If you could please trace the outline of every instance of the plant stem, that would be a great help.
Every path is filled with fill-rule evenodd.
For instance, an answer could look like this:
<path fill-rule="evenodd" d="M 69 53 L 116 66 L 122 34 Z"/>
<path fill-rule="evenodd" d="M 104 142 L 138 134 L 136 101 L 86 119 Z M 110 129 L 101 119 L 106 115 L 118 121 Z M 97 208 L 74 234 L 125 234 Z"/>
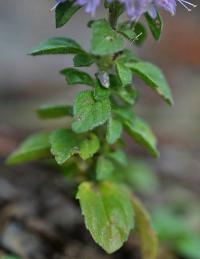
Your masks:
<path fill-rule="evenodd" d="M 115 29 L 117 24 L 118 14 L 117 9 L 115 3 L 114 3 L 110 6 L 109 11 L 109 22 L 112 28 Z"/>

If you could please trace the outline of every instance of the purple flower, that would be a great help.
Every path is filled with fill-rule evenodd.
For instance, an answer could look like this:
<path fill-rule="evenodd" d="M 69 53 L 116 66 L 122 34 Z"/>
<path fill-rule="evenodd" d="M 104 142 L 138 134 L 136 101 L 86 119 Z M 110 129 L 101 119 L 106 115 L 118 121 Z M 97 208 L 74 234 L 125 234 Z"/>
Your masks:
<path fill-rule="evenodd" d="M 100 0 L 76 0 L 76 3 L 82 6 L 85 6 L 85 9 L 86 13 L 91 13 L 93 17 L 95 15 L 96 9 L 100 3 Z"/>
<path fill-rule="evenodd" d="M 173 15 L 175 15 L 176 11 L 176 9 L 177 3 L 176 5 L 176 0 L 155 0 L 154 3 L 155 1 L 155 5 L 156 7 L 164 9 L 169 12 Z"/>
<path fill-rule="evenodd" d="M 128 16 L 133 20 L 138 20 L 141 16 L 143 14 L 147 12 L 148 12 L 151 17 L 155 19 L 157 15 L 157 9 L 163 9 L 169 12 L 173 15 L 175 15 L 176 11 L 177 2 L 178 2 L 185 8 L 189 11 L 191 11 L 191 9 L 197 6 L 195 5 L 189 1 L 185 0 L 118 0 L 122 3 L 124 3 Z"/>
<path fill-rule="evenodd" d="M 85 6 L 85 10 L 87 13 L 91 13 L 93 17 L 95 15 L 96 9 L 99 4 L 100 4 L 100 0 L 76 0 L 76 2 L 78 5 Z M 56 2 L 56 4 L 49 10 L 53 11 L 59 4 L 64 2 L 68 0 L 55 0 Z"/>
<path fill-rule="evenodd" d="M 117 0 L 124 4 L 127 13 L 131 20 L 137 21 L 144 13 L 148 12 L 150 16 L 154 19 L 156 18 L 157 14 L 157 9 L 163 9 L 167 11 L 173 15 L 175 15 L 176 11 L 177 3 L 178 2 L 185 8 L 189 11 L 191 11 L 191 9 L 197 6 L 195 5 L 188 0 L 135 0 Z M 85 6 L 85 11 L 94 15 L 96 11 L 96 9 L 100 3 L 100 0 L 76 0 L 76 3 L 82 6 Z M 56 4 L 54 6 L 51 10 L 54 10 L 59 4 L 64 2 L 68 0 L 55 0 Z M 108 0 L 109 2 L 113 1 L 117 1 L 115 0 Z"/>
<path fill-rule="evenodd" d="M 120 0 L 120 2 L 124 4 L 128 15 L 132 20 L 138 20 L 141 16 L 143 13 L 148 12 L 153 9 L 154 9 L 153 0 Z"/>

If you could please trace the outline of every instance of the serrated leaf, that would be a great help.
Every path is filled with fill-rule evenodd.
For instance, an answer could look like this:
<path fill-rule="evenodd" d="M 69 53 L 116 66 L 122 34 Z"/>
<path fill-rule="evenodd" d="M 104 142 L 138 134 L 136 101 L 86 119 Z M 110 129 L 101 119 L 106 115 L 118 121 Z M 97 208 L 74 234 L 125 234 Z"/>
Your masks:
<path fill-rule="evenodd" d="M 108 157 L 112 159 L 116 162 L 123 166 L 126 166 L 128 162 L 127 157 L 124 151 L 122 150 L 119 150 L 112 152 L 108 154 Z"/>
<path fill-rule="evenodd" d="M 130 231 L 134 225 L 134 213 L 130 198 L 128 193 L 119 185 L 107 182 L 103 182 L 98 185 L 95 185 L 89 182 L 83 182 L 79 187 L 77 195 L 77 199 L 79 199 L 82 212 L 84 216 L 85 222 L 87 228 L 90 232 L 94 240 L 108 253 L 112 253 L 119 249 L 128 238 Z"/>
<path fill-rule="evenodd" d="M 47 133 L 45 133 L 41 132 L 43 133 L 38 133 L 31 136 L 26 139 L 15 152 L 8 157 L 7 162 L 9 164 L 19 164 L 21 163 L 30 161 L 46 157 L 48 157 L 50 154 L 49 149 L 50 151 L 49 138 L 49 134 Z"/>
<path fill-rule="evenodd" d="M 123 37 L 113 30 L 112 29 L 110 25 L 106 20 L 102 19 L 100 20 L 94 21 L 91 25 L 92 31 L 91 48 L 91 52 L 95 55 L 102 55 L 100 56 L 106 55 L 110 55 L 123 49 L 124 44 Z"/>
<path fill-rule="evenodd" d="M 59 129 L 53 132 L 52 132 L 50 136 L 51 152 L 55 157 L 56 160 L 59 165 L 60 163 L 60 165 L 67 161 L 72 155 L 79 153 L 79 141 L 78 137 L 72 130 L 68 129 Z"/>
<path fill-rule="evenodd" d="M 31 50 L 30 54 L 34 56 L 40 55 L 59 54 L 75 54 L 84 52 L 79 44 L 77 43 L 73 40 L 68 38 L 60 37 L 56 37 L 49 39 L 40 43 L 37 47 Z"/>
<path fill-rule="evenodd" d="M 94 134 L 90 134 L 89 138 L 88 138 L 84 140 L 80 143 L 80 157 L 85 160 L 90 158 L 98 151 L 100 147 L 100 143 L 98 137 Z"/>
<path fill-rule="evenodd" d="M 151 32 L 155 40 L 159 40 L 163 29 L 163 22 L 161 17 L 157 11 L 157 15 L 156 19 L 154 19 L 147 13 L 146 12 L 145 17 Z"/>
<path fill-rule="evenodd" d="M 172 98 L 170 89 L 168 84 L 162 72 L 159 68 L 152 64 L 147 62 L 132 62 L 126 64 L 134 73 L 141 77 L 141 79 L 145 81 L 145 83 L 153 89 L 162 97 L 163 97 L 166 102 L 171 105 L 172 103 L 173 105 L 173 100 Z"/>
<path fill-rule="evenodd" d="M 41 107 L 37 110 L 37 114 L 39 118 L 44 119 L 48 119 L 64 117 L 70 115 L 72 115 L 72 106 L 66 105 L 62 105 L 58 104 L 60 105 L 46 105 Z"/>
<path fill-rule="evenodd" d="M 97 180 L 101 180 L 100 181 L 109 179 L 109 178 L 111 175 L 114 169 L 114 167 L 111 161 L 103 156 L 100 156 L 97 161 L 96 170 L 96 176 Z"/>
<path fill-rule="evenodd" d="M 91 130 L 96 127 L 103 124 L 107 121 L 110 116 L 111 110 L 110 100 L 108 98 L 104 98 L 104 100 L 98 100 L 98 101 L 94 99 L 92 91 L 87 90 L 89 91 L 84 91 L 78 94 L 78 96 L 76 97 L 73 109 L 74 114 L 74 118 L 72 123 L 72 127 L 74 131 L 78 133 L 85 132 Z"/>
<path fill-rule="evenodd" d="M 56 9 L 55 13 L 56 17 L 56 28 L 59 28 L 65 25 L 70 19 L 81 7 L 80 5 L 76 4 L 77 3 L 73 0 L 68 0 L 64 2 L 59 4 Z"/>
<path fill-rule="evenodd" d="M 145 121 L 138 117 L 134 117 L 131 121 L 124 121 L 125 127 L 129 134 L 133 137 L 136 142 L 142 145 L 147 148 L 152 155 L 156 157 L 159 155 L 157 148 L 157 141 L 152 131 L 148 125 Z"/>
<path fill-rule="evenodd" d="M 111 118 L 110 118 L 108 122 L 107 132 L 106 137 L 106 139 L 109 144 L 113 144 L 121 137 L 122 131 L 122 123 L 118 120 Z"/>
<path fill-rule="evenodd" d="M 139 236 L 142 253 L 142 258 L 145 259 L 156 259 L 158 255 L 158 242 L 156 234 L 151 224 L 149 215 L 148 214 L 146 210 L 138 199 L 137 199 L 134 195 L 132 199 L 133 203 L 133 207 L 135 212 L 135 217 L 136 229 L 138 233 Z"/>
<path fill-rule="evenodd" d="M 94 81 L 91 76 L 87 73 L 76 69 L 74 68 L 66 68 L 59 72 L 63 75 L 64 75 L 66 80 L 68 84 L 72 85 L 81 84 L 85 85 L 94 86 Z"/>
<path fill-rule="evenodd" d="M 94 58 L 90 55 L 86 53 L 80 53 L 82 54 L 78 54 L 74 56 L 73 61 L 75 67 L 87 67 L 91 66 L 94 62 Z"/>

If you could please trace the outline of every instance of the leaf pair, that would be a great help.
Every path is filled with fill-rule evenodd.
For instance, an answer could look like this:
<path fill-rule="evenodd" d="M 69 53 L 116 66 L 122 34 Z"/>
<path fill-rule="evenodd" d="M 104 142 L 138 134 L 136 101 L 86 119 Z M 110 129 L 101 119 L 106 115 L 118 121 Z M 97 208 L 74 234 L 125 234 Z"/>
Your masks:
<path fill-rule="evenodd" d="M 95 21 L 91 25 L 92 32 L 91 47 L 91 53 L 94 55 L 101 55 L 99 56 L 109 55 L 119 51 L 123 49 L 124 45 L 123 37 L 113 30 L 109 24 L 105 19 Z M 37 47 L 32 50 L 30 54 L 34 56 L 36 55 L 53 54 L 83 54 L 84 50 L 74 41 L 70 39 L 61 37 L 56 37 L 58 38 L 53 38 L 43 42 Z M 77 63 L 77 59 L 75 62 Z"/>
<path fill-rule="evenodd" d="M 128 52 L 123 53 L 120 57 L 116 59 L 115 64 L 117 74 L 121 82 L 122 86 L 132 85 L 132 73 L 135 75 L 139 76 L 146 84 L 154 90 L 169 104 L 173 104 L 173 101 L 171 93 L 170 88 L 161 70 L 156 66 L 148 62 L 141 61 L 133 56 L 132 58 Z"/>
<path fill-rule="evenodd" d="M 31 136 L 21 144 L 21 146 L 8 158 L 7 163 L 12 164 L 17 164 L 25 162 L 43 158 L 50 157 L 51 154 L 55 156 L 56 162 L 61 165 L 66 162 L 69 158 L 75 154 L 79 154 L 81 158 L 85 160 L 93 156 L 98 150 L 100 146 L 99 140 L 95 134 L 90 134 L 87 138 L 83 139 L 83 137 L 76 134 L 70 129 L 59 129 L 49 133 L 38 133 Z"/>

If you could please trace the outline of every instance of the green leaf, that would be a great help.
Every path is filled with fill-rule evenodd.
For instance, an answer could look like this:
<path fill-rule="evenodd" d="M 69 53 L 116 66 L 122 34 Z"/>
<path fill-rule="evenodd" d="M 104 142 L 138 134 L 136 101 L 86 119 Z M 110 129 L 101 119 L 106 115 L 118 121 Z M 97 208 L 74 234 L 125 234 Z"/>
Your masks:
<path fill-rule="evenodd" d="M 172 103 L 173 105 L 173 100 L 172 98 L 170 89 L 166 80 L 162 72 L 159 68 L 152 64 L 147 62 L 137 62 L 135 63 L 133 62 L 125 64 L 131 69 L 131 70 L 139 76 L 142 77 L 140 78 L 146 82 L 152 89 L 155 89 L 158 94 L 162 97 L 163 97 L 166 102 L 171 105 Z"/>
<path fill-rule="evenodd" d="M 138 199 L 137 199 L 134 195 L 132 199 L 133 203 L 133 207 L 135 212 L 135 217 L 136 229 L 138 233 L 140 241 L 142 253 L 142 258 L 145 259 L 156 259 L 158 255 L 158 242 L 156 234 L 154 230 L 151 225 L 150 218 L 146 210 Z"/>
<path fill-rule="evenodd" d="M 81 84 L 85 85 L 94 86 L 94 81 L 90 75 L 85 72 L 78 70 L 74 68 L 66 68 L 59 72 L 63 75 L 64 75 L 66 80 L 68 84 L 72 85 Z"/>
<path fill-rule="evenodd" d="M 152 155 L 156 157 L 159 155 L 157 148 L 157 142 L 155 137 L 152 131 L 148 125 L 145 121 L 138 117 L 134 117 L 131 121 L 126 121 L 124 122 L 126 130 L 127 130 L 129 134 L 133 137 L 136 142 L 142 145 L 147 148 Z"/>
<path fill-rule="evenodd" d="M 125 106 L 123 107 L 115 107 L 113 110 L 114 114 L 118 116 L 122 121 L 132 121 L 134 118 L 135 117 L 131 109 L 130 108 L 130 107 Z"/>
<path fill-rule="evenodd" d="M 96 170 L 96 176 L 97 180 L 105 180 L 109 179 L 109 178 L 111 175 L 114 169 L 114 167 L 111 161 L 103 156 L 100 156 L 97 161 Z"/>
<path fill-rule="evenodd" d="M 145 28 L 141 23 L 135 22 L 137 23 L 133 23 L 133 25 L 136 36 L 133 42 L 136 46 L 141 46 L 143 44 L 147 37 L 147 33 Z"/>
<path fill-rule="evenodd" d="M 132 23 L 129 21 L 125 21 L 127 22 L 120 23 L 117 28 L 117 31 L 121 33 L 125 37 L 129 40 L 133 41 L 136 36 L 136 35 L 133 25 L 132 27 Z"/>
<path fill-rule="evenodd" d="M 80 53 L 82 54 L 78 54 L 74 56 L 73 61 L 75 67 L 87 67 L 91 66 L 94 62 L 94 58 L 90 55 L 86 53 Z"/>
<path fill-rule="evenodd" d="M 132 73 L 131 69 L 129 69 L 126 65 L 126 63 L 132 62 L 136 62 L 137 60 L 132 52 L 126 49 L 125 49 L 121 55 L 115 60 L 115 65 L 117 74 L 121 82 L 122 86 L 124 86 L 132 84 Z"/>
<path fill-rule="evenodd" d="M 94 240 L 108 253 L 112 253 L 119 249 L 128 238 L 130 231 L 134 225 L 134 214 L 133 209 L 129 195 L 120 185 L 116 185 L 108 182 L 103 182 L 98 185 L 95 185 L 89 182 L 83 182 L 79 187 L 77 195 L 77 199 L 79 199 L 82 212 L 84 216 L 85 222 L 87 228 L 90 232 Z"/>
<path fill-rule="evenodd" d="M 123 61 L 122 60 L 118 60 L 116 63 L 116 67 L 117 73 L 120 79 L 123 86 L 124 86 L 128 85 L 132 83 L 132 71 L 126 66 L 125 65 Z"/>
<path fill-rule="evenodd" d="M 102 85 L 97 81 L 95 86 L 94 93 L 94 98 L 97 100 L 102 100 L 109 97 L 110 95 L 110 89 L 100 86 Z"/>
<path fill-rule="evenodd" d="M 51 152 L 55 157 L 56 160 L 59 165 L 60 163 L 60 165 L 67 161 L 72 155 L 79 153 L 79 141 L 78 137 L 72 130 L 68 129 L 59 129 L 53 132 L 52 132 L 50 136 Z"/>
<path fill-rule="evenodd" d="M 103 56 L 104 55 L 110 55 L 123 49 L 124 44 L 123 37 L 113 30 L 107 21 L 103 19 L 95 21 L 91 25 L 92 31 L 91 48 L 91 52 L 95 55 L 99 55 Z"/>
<path fill-rule="evenodd" d="M 116 151 L 115 151 L 111 153 L 108 154 L 109 159 L 110 158 L 116 162 L 123 166 L 126 166 L 128 163 L 127 157 L 124 151 L 122 150 L 118 150 Z"/>
<path fill-rule="evenodd" d="M 116 92 L 119 97 L 128 104 L 132 105 L 135 104 L 135 103 L 138 98 L 138 92 L 133 87 L 129 85 L 129 86 L 118 89 L 117 92 Z"/>
<path fill-rule="evenodd" d="M 141 60 L 137 57 L 135 55 L 132 51 L 128 49 L 124 49 L 123 52 L 123 54 L 121 58 L 125 58 L 123 59 L 126 60 L 127 63 L 132 62 L 136 62 Z"/>
<path fill-rule="evenodd" d="M 117 28 L 117 32 L 118 31 L 134 44 L 139 46 L 140 45 L 144 42 L 147 36 L 147 34 L 145 28 L 142 24 L 137 22 L 138 23 L 127 21 L 126 22 L 120 23 Z"/>
<path fill-rule="evenodd" d="M 70 19 L 81 7 L 80 5 L 76 4 L 74 0 L 68 0 L 68 1 L 61 3 L 57 6 L 55 13 L 56 13 L 56 28 L 59 28 L 65 25 Z"/>
<path fill-rule="evenodd" d="M 62 105 L 58 104 L 60 105 L 47 105 L 40 107 L 37 111 L 38 117 L 44 119 L 48 119 L 64 117 L 70 115 L 72 115 L 72 107 L 68 105 Z"/>
<path fill-rule="evenodd" d="M 31 51 L 30 54 L 34 56 L 40 55 L 57 54 L 75 54 L 84 52 L 78 43 L 71 39 L 62 37 L 56 37 L 47 40 L 39 44 L 39 46 L 38 46 Z"/>
<path fill-rule="evenodd" d="M 114 2 L 110 1 L 106 1 L 108 0 L 104 1 L 104 4 L 105 8 L 109 8 L 109 13 L 110 11 L 113 15 L 109 17 L 109 21 L 113 26 L 114 28 L 115 26 L 117 21 L 120 16 L 124 11 L 124 4 L 117 1 Z"/>
<path fill-rule="evenodd" d="M 122 131 L 122 123 L 118 120 L 111 118 L 110 118 L 108 122 L 107 132 L 106 137 L 106 139 L 109 144 L 113 144 L 121 137 Z"/>
<path fill-rule="evenodd" d="M 37 133 L 27 138 L 20 146 L 15 152 L 8 157 L 7 162 L 9 164 L 19 164 L 25 162 L 34 160 L 42 158 L 47 157 L 50 155 L 49 148 L 50 150 L 49 139 L 49 134 L 47 133 Z"/>
<path fill-rule="evenodd" d="M 100 143 L 98 137 L 94 134 L 90 134 L 89 138 L 84 140 L 80 143 L 80 157 L 85 160 L 90 158 L 96 153 L 97 153 L 100 147 Z"/>
<path fill-rule="evenodd" d="M 96 127 L 103 124 L 107 121 L 110 116 L 111 110 L 110 102 L 108 98 L 104 98 L 104 100 L 100 100 L 98 101 L 94 99 L 92 91 L 84 91 L 80 93 L 79 93 L 75 100 L 74 107 L 73 106 L 74 118 L 72 123 L 72 127 L 74 131 L 78 133 L 85 132 L 91 130 Z"/>
<path fill-rule="evenodd" d="M 163 29 L 163 22 L 161 17 L 157 11 L 157 15 L 156 19 L 154 19 L 147 13 L 146 12 L 145 17 L 151 32 L 155 40 L 159 40 Z"/>

